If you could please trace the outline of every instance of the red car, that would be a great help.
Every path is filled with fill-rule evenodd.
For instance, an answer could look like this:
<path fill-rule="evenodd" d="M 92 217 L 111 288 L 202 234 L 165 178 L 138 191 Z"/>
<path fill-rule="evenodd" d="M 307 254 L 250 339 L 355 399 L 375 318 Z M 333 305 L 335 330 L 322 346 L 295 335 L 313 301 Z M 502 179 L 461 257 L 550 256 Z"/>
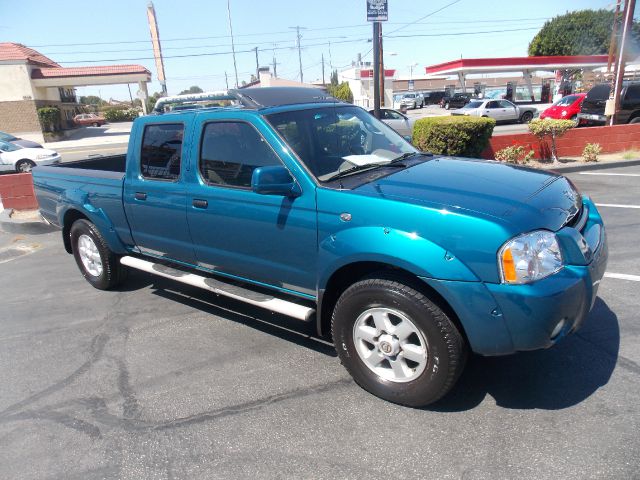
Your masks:
<path fill-rule="evenodd" d="M 99 115 L 93 114 L 79 114 L 74 117 L 73 120 L 76 125 L 83 126 L 88 126 L 90 125 L 96 127 L 104 125 L 106 122 L 105 118 Z"/>
<path fill-rule="evenodd" d="M 540 114 L 539 118 L 566 119 L 572 120 L 577 123 L 577 115 L 580 111 L 582 102 L 586 96 L 586 93 L 578 93 L 565 96 L 546 109 Z"/>

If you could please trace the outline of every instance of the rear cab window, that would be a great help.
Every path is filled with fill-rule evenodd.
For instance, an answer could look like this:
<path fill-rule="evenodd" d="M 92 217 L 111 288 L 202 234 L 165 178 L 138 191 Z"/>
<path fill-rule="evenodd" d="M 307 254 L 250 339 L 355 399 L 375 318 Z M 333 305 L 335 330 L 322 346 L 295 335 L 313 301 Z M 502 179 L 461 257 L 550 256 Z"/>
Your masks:
<path fill-rule="evenodd" d="M 143 178 L 154 180 L 173 181 L 177 181 L 180 176 L 184 130 L 184 124 L 180 123 L 168 123 L 164 124 L 149 124 L 144 127 L 140 157 L 140 172 Z"/>

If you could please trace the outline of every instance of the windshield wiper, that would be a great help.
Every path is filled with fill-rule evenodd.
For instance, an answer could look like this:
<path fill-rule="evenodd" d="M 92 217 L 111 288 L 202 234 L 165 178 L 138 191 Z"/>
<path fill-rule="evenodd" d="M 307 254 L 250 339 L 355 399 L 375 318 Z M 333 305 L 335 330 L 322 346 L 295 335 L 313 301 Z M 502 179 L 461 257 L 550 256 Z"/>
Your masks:
<path fill-rule="evenodd" d="M 404 168 L 405 164 L 395 163 L 395 159 L 391 161 L 386 163 L 381 163 L 357 165 L 341 172 L 336 173 L 324 181 L 330 181 L 354 174 L 363 171 L 376 169 L 382 167 L 397 167 Z"/>
<path fill-rule="evenodd" d="M 393 159 L 389 164 L 393 164 L 397 163 L 414 156 L 421 156 L 425 155 L 428 156 L 432 156 L 433 154 L 426 152 L 407 152 Z"/>

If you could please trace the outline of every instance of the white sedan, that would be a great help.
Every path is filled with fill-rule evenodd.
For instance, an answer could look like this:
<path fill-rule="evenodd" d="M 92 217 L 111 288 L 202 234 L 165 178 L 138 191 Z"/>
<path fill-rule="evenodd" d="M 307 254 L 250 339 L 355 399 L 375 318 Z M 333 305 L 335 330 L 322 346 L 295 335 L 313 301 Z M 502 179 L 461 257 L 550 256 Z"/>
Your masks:
<path fill-rule="evenodd" d="M 480 117 L 487 117 L 495 119 L 498 122 L 514 122 L 527 123 L 533 119 L 537 112 L 536 107 L 520 107 L 507 100 L 483 99 L 481 100 L 473 100 L 461 108 L 452 112 L 452 115 L 462 115 Z"/>
<path fill-rule="evenodd" d="M 18 145 L 2 141 L 0 141 L 0 171 L 14 171 L 20 173 L 30 172 L 34 166 L 56 164 L 60 162 L 61 158 L 60 154 L 50 149 L 38 148 L 25 148 Z"/>
<path fill-rule="evenodd" d="M 382 108 L 380 109 L 381 115 L 380 120 L 388 125 L 398 133 L 403 136 L 407 137 L 411 137 L 415 120 L 409 118 L 396 110 Z M 374 114 L 374 110 L 370 110 L 370 114 Z"/>

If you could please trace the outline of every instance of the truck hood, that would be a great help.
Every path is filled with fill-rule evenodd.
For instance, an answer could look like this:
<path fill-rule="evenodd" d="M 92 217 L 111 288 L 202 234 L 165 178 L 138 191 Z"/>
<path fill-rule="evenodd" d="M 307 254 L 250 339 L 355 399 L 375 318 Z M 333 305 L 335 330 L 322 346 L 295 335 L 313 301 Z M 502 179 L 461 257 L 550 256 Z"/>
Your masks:
<path fill-rule="evenodd" d="M 581 199 L 574 187 L 565 177 L 551 172 L 509 165 L 492 161 L 475 160 L 452 157 L 437 157 L 429 161 L 410 167 L 356 188 L 354 193 L 424 206 L 429 208 L 482 217 L 491 217 L 496 221 L 511 226 L 514 231 L 521 232 L 541 228 L 556 231 L 566 224 L 580 209 Z"/>

